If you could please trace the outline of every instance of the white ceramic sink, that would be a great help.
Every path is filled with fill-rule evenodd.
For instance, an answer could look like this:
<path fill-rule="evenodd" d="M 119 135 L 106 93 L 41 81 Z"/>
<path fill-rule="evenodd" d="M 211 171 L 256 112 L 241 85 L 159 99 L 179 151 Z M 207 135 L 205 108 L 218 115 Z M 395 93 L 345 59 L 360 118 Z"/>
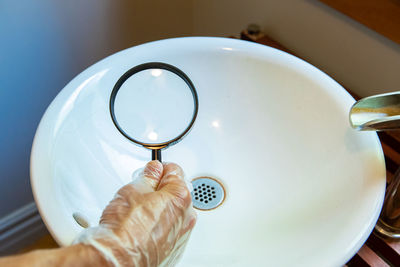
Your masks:
<path fill-rule="evenodd" d="M 381 209 L 385 186 L 385 166 L 380 144 L 375 133 L 354 131 L 349 127 L 348 112 L 354 100 L 341 86 L 325 74 L 304 61 L 283 52 L 264 46 L 244 41 L 220 38 L 179 38 L 154 42 L 124 50 L 101 61 L 81 73 L 62 90 L 45 113 L 35 136 L 31 162 L 31 179 L 34 195 L 41 214 L 50 232 L 60 245 L 69 245 L 82 229 L 71 216 L 76 212 L 84 214 L 91 225 L 96 225 L 103 209 L 119 188 L 130 181 L 133 173 L 150 159 L 149 151 L 133 144 L 122 136 L 113 125 L 108 108 L 110 93 L 118 78 L 131 67 L 147 62 L 156 61 L 172 64 L 186 73 L 194 83 L 199 97 L 199 114 L 192 131 L 179 143 L 163 152 L 163 160 L 180 163 L 189 179 L 204 175 L 217 178 L 225 184 L 227 193 L 226 201 L 214 211 L 198 211 L 198 221 L 179 266 L 338 266 L 347 262 L 360 248 L 372 230 Z"/>

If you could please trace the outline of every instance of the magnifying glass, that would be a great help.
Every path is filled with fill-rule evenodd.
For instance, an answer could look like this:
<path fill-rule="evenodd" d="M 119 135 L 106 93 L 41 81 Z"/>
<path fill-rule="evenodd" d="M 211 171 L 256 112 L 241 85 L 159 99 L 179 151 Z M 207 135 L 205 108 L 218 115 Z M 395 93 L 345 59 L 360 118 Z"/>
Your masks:
<path fill-rule="evenodd" d="M 178 143 L 189 132 L 193 125 L 197 116 L 198 110 L 198 98 L 196 90 L 193 84 L 187 75 L 182 71 L 176 67 L 165 63 L 157 62 L 150 62 L 133 67 L 121 76 L 115 85 L 111 94 L 109 107 L 112 120 L 115 126 L 121 134 L 134 143 L 152 151 L 152 159 L 161 161 L 161 150 Z"/>

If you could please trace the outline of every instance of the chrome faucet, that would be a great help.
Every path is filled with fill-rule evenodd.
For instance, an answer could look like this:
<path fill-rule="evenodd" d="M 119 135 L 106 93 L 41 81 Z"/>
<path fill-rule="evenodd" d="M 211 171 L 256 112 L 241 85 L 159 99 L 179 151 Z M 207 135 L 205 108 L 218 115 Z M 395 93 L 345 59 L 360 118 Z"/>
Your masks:
<path fill-rule="evenodd" d="M 358 130 L 371 130 L 375 131 L 392 130 L 400 129 L 400 92 L 393 92 L 395 93 L 390 93 L 372 96 L 364 98 L 356 102 L 352 107 L 350 111 L 350 122 L 352 127 Z"/>
<path fill-rule="evenodd" d="M 356 102 L 351 108 L 349 116 L 351 126 L 357 130 L 363 131 L 368 130 L 377 131 L 400 130 L 400 92 L 393 92 L 395 93 L 390 93 L 372 96 L 364 98 Z M 393 179 L 386 190 L 385 199 L 379 219 L 375 227 L 375 231 L 384 236 L 389 238 L 400 239 L 400 167 L 396 172 Z M 400 147 L 396 148 L 396 150 L 400 151 Z"/>

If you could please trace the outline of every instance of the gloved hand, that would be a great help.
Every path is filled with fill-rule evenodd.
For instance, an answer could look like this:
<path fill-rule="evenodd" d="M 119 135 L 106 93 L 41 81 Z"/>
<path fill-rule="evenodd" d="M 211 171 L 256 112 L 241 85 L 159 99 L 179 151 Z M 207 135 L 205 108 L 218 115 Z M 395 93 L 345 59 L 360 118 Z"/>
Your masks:
<path fill-rule="evenodd" d="M 120 266 L 174 266 L 182 253 L 196 220 L 196 215 L 192 206 L 191 195 L 185 183 L 182 169 L 177 165 L 172 163 L 162 164 L 157 161 L 150 161 L 140 176 L 131 183 L 121 188 L 103 212 L 99 226 L 85 229 L 75 242 L 91 245 L 96 248 L 111 265 Z"/>

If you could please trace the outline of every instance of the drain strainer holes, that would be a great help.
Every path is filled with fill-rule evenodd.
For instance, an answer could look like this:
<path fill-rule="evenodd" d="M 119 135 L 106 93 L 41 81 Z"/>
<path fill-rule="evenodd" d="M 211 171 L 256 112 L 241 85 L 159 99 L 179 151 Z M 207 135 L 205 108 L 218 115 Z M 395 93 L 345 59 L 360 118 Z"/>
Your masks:
<path fill-rule="evenodd" d="M 215 208 L 222 204 L 225 198 L 225 190 L 222 184 L 217 180 L 213 178 L 207 177 L 200 177 L 192 180 L 193 189 L 192 194 L 193 207 L 202 210 L 210 210 Z"/>

